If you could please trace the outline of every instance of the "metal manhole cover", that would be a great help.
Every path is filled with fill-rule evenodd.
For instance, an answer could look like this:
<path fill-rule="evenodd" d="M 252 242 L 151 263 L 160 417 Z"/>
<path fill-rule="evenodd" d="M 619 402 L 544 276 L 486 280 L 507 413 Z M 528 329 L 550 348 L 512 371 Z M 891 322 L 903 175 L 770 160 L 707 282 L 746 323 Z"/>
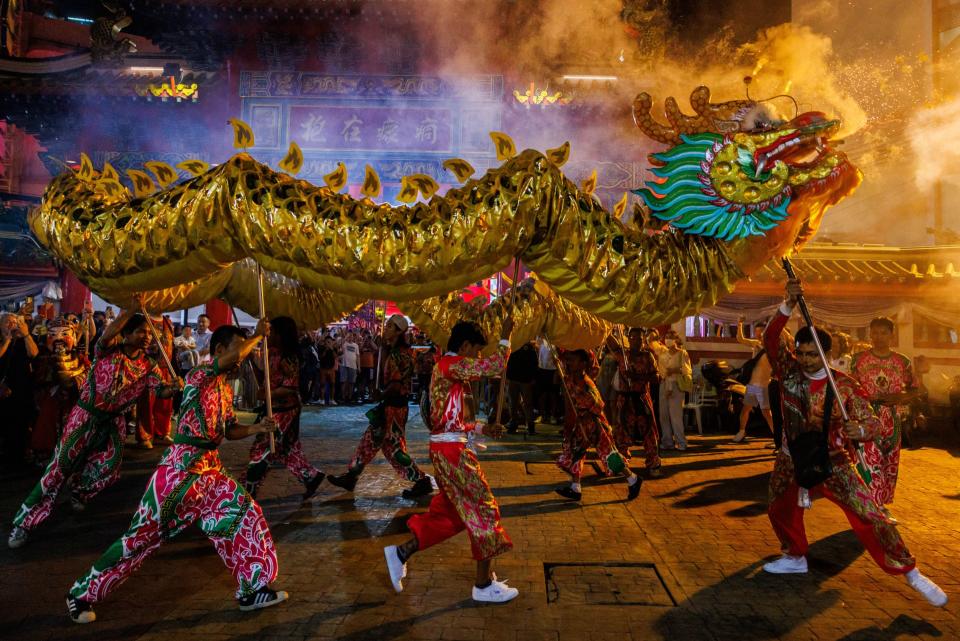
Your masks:
<path fill-rule="evenodd" d="M 548 604 L 569 605 L 657 606 L 664 607 L 677 606 L 676 601 L 653 563 L 642 563 L 598 562 L 594 563 L 544 563 L 544 572 Z"/>

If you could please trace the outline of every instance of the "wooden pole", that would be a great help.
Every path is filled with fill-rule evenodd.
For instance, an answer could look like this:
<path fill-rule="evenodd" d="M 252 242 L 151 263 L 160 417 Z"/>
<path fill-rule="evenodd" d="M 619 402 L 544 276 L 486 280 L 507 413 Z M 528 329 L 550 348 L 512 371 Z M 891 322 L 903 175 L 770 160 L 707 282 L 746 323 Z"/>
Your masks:
<path fill-rule="evenodd" d="M 267 417 L 272 419 L 273 417 L 269 354 L 268 340 L 261 341 L 262 348 L 264 379 L 264 391 Z M 265 318 L 265 307 L 263 287 L 263 272 L 262 268 L 258 263 L 258 291 L 259 315 L 261 320 Z M 271 454 L 275 454 L 276 450 L 275 439 L 273 431 L 268 434 L 270 450 Z"/>
<path fill-rule="evenodd" d="M 497 410 L 495 418 L 495 424 L 502 426 L 500 422 L 503 408 L 506 385 L 506 369 L 507 363 L 505 362 L 503 371 L 501 374 L 497 404 Z M 518 293 L 518 278 L 520 262 L 519 255 L 514 260 L 514 268 L 513 281 L 511 289 L 510 313 L 509 318 L 513 319 Z"/>
<path fill-rule="evenodd" d="M 144 306 L 142 306 L 141 311 L 144 315 L 148 326 L 157 344 L 163 360 L 165 363 L 174 381 L 178 380 L 178 376 L 175 370 L 164 346 L 160 335 L 153 322 L 150 316 L 147 312 Z"/>
<path fill-rule="evenodd" d="M 379 391 L 380 387 L 380 377 L 382 357 L 384 348 L 385 348 L 383 334 L 385 330 L 387 305 L 387 301 L 383 301 L 383 317 L 381 324 L 378 347 L 376 368 L 374 384 L 374 390 Z"/>

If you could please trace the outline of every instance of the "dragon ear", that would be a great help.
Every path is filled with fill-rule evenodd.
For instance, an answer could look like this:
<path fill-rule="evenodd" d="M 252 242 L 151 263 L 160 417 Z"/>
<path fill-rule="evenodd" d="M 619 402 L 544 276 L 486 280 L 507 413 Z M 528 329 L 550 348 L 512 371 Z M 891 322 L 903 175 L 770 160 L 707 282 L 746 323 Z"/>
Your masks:
<path fill-rule="evenodd" d="M 302 166 L 304 161 L 303 154 L 299 146 L 295 141 L 291 141 L 286 156 L 279 162 L 279 167 L 291 175 L 298 173 Z"/>
<path fill-rule="evenodd" d="M 118 173 L 114 167 L 108 162 L 105 162 L 101 173 L 100 180 L 111 180 L 119 182 L 120 178 Z"/>
<path fill-rule="evenodd" d="M 209 168 L 208 163 L 197 159 L 189 159 L 176 164 L 177 168 L 184 170 L 194 176 L 198 176 L 206 172 Z"/>
<path fill-rule="evenodd" d="M 254 135 L 251 127 L 245 122 L 236 118 L 231 118 L 227 121 L 232 127 L 234 136 L 233 145 L 235 148 L 244 150 L 255 145 Z"/>
<path fill-rule="evenodd" d="M 88 155 L 81 152 L 80 157 L 80 167 L 77 172 L 77 176 L 82 180 L 86 182 L 91 182 L 97 177 L 97 173 Z"/>
<path fill-rule="evenodd" d="M 622 197 L 616 204 L 613 211 L 614 215 L 618 220 L 622 219 L 623 214 L 626 209 L 627 204 L 628 200 L 628 193 L 625 191 Z"/>
<path fill-rule="evenodd" d="M 150 161 L 143 164 L 156 176 L 156 178 L 162 189 L 175 182 L 179 177 L 178 173 L 167 163 L 160 161 Z"/>
<path fill-rule="evenodd" d="M 581 191 L 588 195 L 592 195 L 595 192 L 597 184 L 597 171 L 598 170 L 594 169 L 590 176 L 582 182 L 580 187 Z"/>
<path fill-rule="evenodd" d="M 360 191 L 364 195 L 370 198 L 375 198 L 379 196 L 382 190 L 380 178 L 375 170 L 368 163 L 365 167 L 365 174 L 363 184 Z"/>
<path fill-rule="evenodd" d="M 401 188 L 398 194 L 397 199 L 401 202 L 409 204 L 415 202 L 417 198 L 418 190 L 416 186 L 410 182 L 409 177 L 402 177 L 401 182 Z"/>
<path fill-rule="evenodd" d="M 495 145 L 497 160 L 502 162 L 508 160 L 516 155 L 516 148 L 514 142 L 510 136 L 503 132 L 491 131 L 489 134 Z"/>
<path fill-rule="evenodd" d="M 431 176 L 424 174 L 414 174 L 407 177 L 408 183 L 411 184 L 417 188 L 425 200 L 429 200 L 439 189 L 439 185 Z"/>
<path fill-rule="evenodd" d="M 569 141 L 563 143 L 560 147 L 546 150 L 547 159 L 556 166 L 561 167 L 566 163 L 569 158 L 571 147 Z"/>
<path fill-rule="evenodd" d="M 469 179 L 476 171 L 474 167 L 470 163 L 465 160 L 457 158 L 445 160 L 442 164 L 442 166 L 453 173 L 456 177 L 458 181 L 462 183 Z"/>
<path fill-rule="evenodd" d="M 347 183 L 347 171 L 344 163 L 338 162 L 336 170 L 323 176 L 323 179 L 326 185 L 335 192 L 340 192 Z"/>

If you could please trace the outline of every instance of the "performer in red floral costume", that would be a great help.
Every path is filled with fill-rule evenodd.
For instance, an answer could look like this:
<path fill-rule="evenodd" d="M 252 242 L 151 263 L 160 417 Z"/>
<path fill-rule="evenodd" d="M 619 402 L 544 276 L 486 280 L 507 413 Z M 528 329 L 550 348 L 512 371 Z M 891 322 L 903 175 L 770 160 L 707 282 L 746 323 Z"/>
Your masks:
<path fill-rule="evenodd" d="M 307 461 L 300 438 L 300 421 L 302 405 L 299 393 L 300 387 L 300 370 L 298 333 L 296 323 L 292 318 L 284 316 L 271 319 L 271 333 L 269 341 L 270 380 L 273 417 L 277 424 L 278 436 L 275 442 L 275 454 L 270 453 L 269 438 L 265 435 L 258 435 L 251 447 L 248 466 L 242 480 L 247 491 L 255 497 L 269 469 L 270 462 L 283 463 L 304 486 L 303 501 L 309 500 L 315 493 L 326 475 Z"/>
<path fill-rule="evenodd" d="M 917 394 L 918 385 L 914 377 L 911 361 L 907 356 L 890 349 L 894 331 L 894 323 L 890 318 L 882 317 L 871 320 L 869 331 L 872 348 L 854 355 L 850 367 L 850 375 L 857 380 L 869 395 L 871 403 L 881 422 L 880 432 L 875 439 L 860 443 L 858 470 L 871 490 L 874 500 L 880 505 L 885 505 L 893 502 L 899 467 L 901 444 L 904 428 L 909 412 L 908 404 Z"/>
<path fill-rule="evenodd" d="M 72 587 L 67 597 L 68 612 L 76 623 L 90 623 L 96 618 L 92 605 L 102 600 L 133 573 L 166 540 L 171 539 L 195 522 L 208 537 L 237 581 L 236 595 L 241 610 L 253 610 L 277 604 L 287 599 L 287 592 L 275 592 L 268 586 L 277 577 L 278 567 L 273 540 L 259 505 L 223 468 L 218 449 L 224 438 L 233 440 L 266 433 L 277 428 L 274 419 L 264 419 L 253 425 L 239 425 L 233 413 L 233 390 L 227 378 L 237 376 L 242 362 L 269 331 L 269 324 L 261 319 L 254 337 L 248 339 L 244 330 L 235 326 L 221 326 L 212 335 L 209 346 L 212 362 L 198 366 L 188 373 L 174 443 L 167 450 L 152 477 L 128 529 Z"/>
<path fill-rule="evenodd" d="M 80 391 L 80 398 L 71 412 L 53 455 L 42 478 L 25 500 L 14 519 L 8 543 L 12 549 L 25 544 L 29 533 L 50 515 L 57 495 L 64 483 L 70 481 L 72 489 L 71 503 L 75 511 L 82 511 L 89 500 L 116 481 L 119 475 L 124 443 L 125 415 L 146 389 L 161 387 L 161 374 L 156 362 L 149 358 L 145 351 L 151 339 L 144 316 L 128 309 L 107 327 L 96 346 L 94 361 Z M 179 388 L 163 386 L 160 396 L 170 396 Z"/>
<path fill-rule="evenodd" d="M 161 444 L 167 444 L 172 443 L 171 433 L 171 420 L 173 412 L 173 397 L 160 397 L 155 390 L 144 392 L 137 404 L 137 440 L 139 445 L 145 449 L 152 449 L 155 440 Z M 169 359 L 173 359 L 173 326 L 169 319 L 165 317 L 154 322 L 158 329 L 160 336 L 160 345 L 155 340 L 149 349 L 151 357 L 158 362 L 163 362 L 160 350 L 165 350 Z M 173 378 L 169 369 L 162 367 L 160 373 L 164 384 L 173 384 Z"/>
<path fill-rule="evenodd" d="M 629 349 L 625 351 L 611 336 L 608 340 L 608 347 L 618 363 L 618 373 L 614 380 L 615 402 L 613 428 L 614 439 L 618 450 L 625 458 L 629 465 L 631 447 L 636 444 L 642 444 L 644 450 L 646 471 L 649 476 L 655 478 L 661 476 L 661 461 L 659 453 L 659 431 L 655 416 L 650 386 L 658 381 L 657 363 L 653 353 L 643 346 L 643 333 L 641 328 L 631 328 L 629 332 Z"/>
<path fill-rule="evenodd" d="M 491 560 L 514 547 L 501 524 L 499 508 L 474 452 L 468 445 L 469 437 L 478 425 L 468 413 L 465 402 L 470 382 L 484 376 L 502 375 L 509 352 L 509 337 L 513 321 L 508 317 L 502 324 L 500 346 L 497 353 L 488 358 L 479 358 L 480 351 L 488 342 L 478 323 L 459 321 L 452 329 L 446 352 L 435 366 L 430 389 L 431 422 L 430 453 L 440 491 L 432 500 L 428 512 L 412 516 L 407 523 L 413 537 L 402 545 L 383 548 L 393 588 L 399 593 L 403 588 L 402 581 L 407 573 L 406 561 L 415 553 L 442 542 L 466 529 L 477 566 L 476 580 L 472 592 L 473 600 L 488 602 L 506 602 L 518 596 L 519 591 L 498 580 L 491 570 Z M 483 433 L 498 438 L 502 430 L 483 423 Z"/>
<path fill-rule="evenodd" d="M 408 327 L 407 319 L 397 313 L 388 319 L 384 326 L 383 339 L 387 350 L 383 359 L 381 402 L 366 414 L 370 423 L 359 444 L 345 474 L 329 477 L 330 483 L 352 492 L 365 466 L 381 451 L 386 459 L 402 479 L 413 482 L 413 486 L 403 491 L 404 498 L 415 498 L 431 494 L 433 490 L 431 480 L 416 463 L 407 451 L 405 431 L 408 414 L 408 404 L 415 365 L 412 349 L 408 346 L 404 337 Z"/>
<path fill-rule="evenodd" d="M 572 476 L 571 484 L 555 490 L 559 495 L 578 501 L 582 498 L 581 478 L 584 459 L 589 448 L 595 446 L 601 468 L 606 475 L 625 474 L 628 485 L 628 500 L 633 500 L 639 495 L 641 484 L 639 477 L 631 471 L 622 455 L 617 449 L 612 436 L 612 429 L 604 414 L 604 405 L 600 394 L 591 377 L 600 370 L 596 360 L 585 350 L 579 349 L 563 353 L 562 383 L 566 389 L 566 409 L 564 420 L 562 452 L 557 460 L 557 466 Z"/>
<path fill-rule="evenodd" d="M 893 575 L 905 575 L 909 584 L 935 606 L 944 606 L 948 598 L 939 587 L 916 568 L 916 561 L 905 545 L 895 525 L 875 501 L 869 489 L 856 471 L 853 454 L 856 443 L 874 438 L 880 428 L 880 421 L 872 411 L 867 393 L 856 381 L 841 372 L 833 371 L 841 398 L 835 399 L 809 327 L 802 328 L 795 336 L 795 353 L 781 343 L 780 336 L 802 292 L 799 280 L 790 279 L 786 286 L 787 298 L 764 331 L 764 345 L 782 390 L 784 437 L 769 484 L 769 517 L 784 553 L 778 560 L 764 564 L 764 570 L 773 574 L 806 573 L 808 544 L 804 528 L 798 478 L 804 478 L 811 496 L 823 495 L 842 509 L 856 535 L 882 570 Z M 829 458 L 830 475 L 809 473 L 828 467 L 811 454 L 810 443 L 818 444 L 820 438 Z M 824 352 L 830 352 L 831 338 L 827 332 L 816 330 Z M 845 423 L 837 402 L 843 403 L 849 418 Z M 807 440 L 812 433 L 821 436 Z"/>

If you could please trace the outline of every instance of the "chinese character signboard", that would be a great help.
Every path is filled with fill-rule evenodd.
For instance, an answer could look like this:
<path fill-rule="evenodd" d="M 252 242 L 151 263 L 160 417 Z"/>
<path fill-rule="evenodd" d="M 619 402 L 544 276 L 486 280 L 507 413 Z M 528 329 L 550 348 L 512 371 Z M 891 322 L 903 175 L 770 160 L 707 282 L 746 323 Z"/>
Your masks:
<path fill-rule="evenodd" d="M 364 164 L 371 164 L 383 179 L 386 199 L 394 195 L 401 176 L 424 172 L 445 185 L 456 181 L 440 165 L 446 158 L 463 157 L 481 170 L 496 164 L 493 146 L 487 133 L 501 127 L 502 79 L 497 76 L 479 76 L 450 80 L 433 77 L 409 76 L 354 76 L 280 71 L 242 72 L 240 85 L 243 117 L 254 128 L 256 157 L 275 165 L 293 140 L 299 144 L 306 160 L 298 176 L 315 182 L 342 162 L 346 163 L 352 184 L 362 179 Z"/>

